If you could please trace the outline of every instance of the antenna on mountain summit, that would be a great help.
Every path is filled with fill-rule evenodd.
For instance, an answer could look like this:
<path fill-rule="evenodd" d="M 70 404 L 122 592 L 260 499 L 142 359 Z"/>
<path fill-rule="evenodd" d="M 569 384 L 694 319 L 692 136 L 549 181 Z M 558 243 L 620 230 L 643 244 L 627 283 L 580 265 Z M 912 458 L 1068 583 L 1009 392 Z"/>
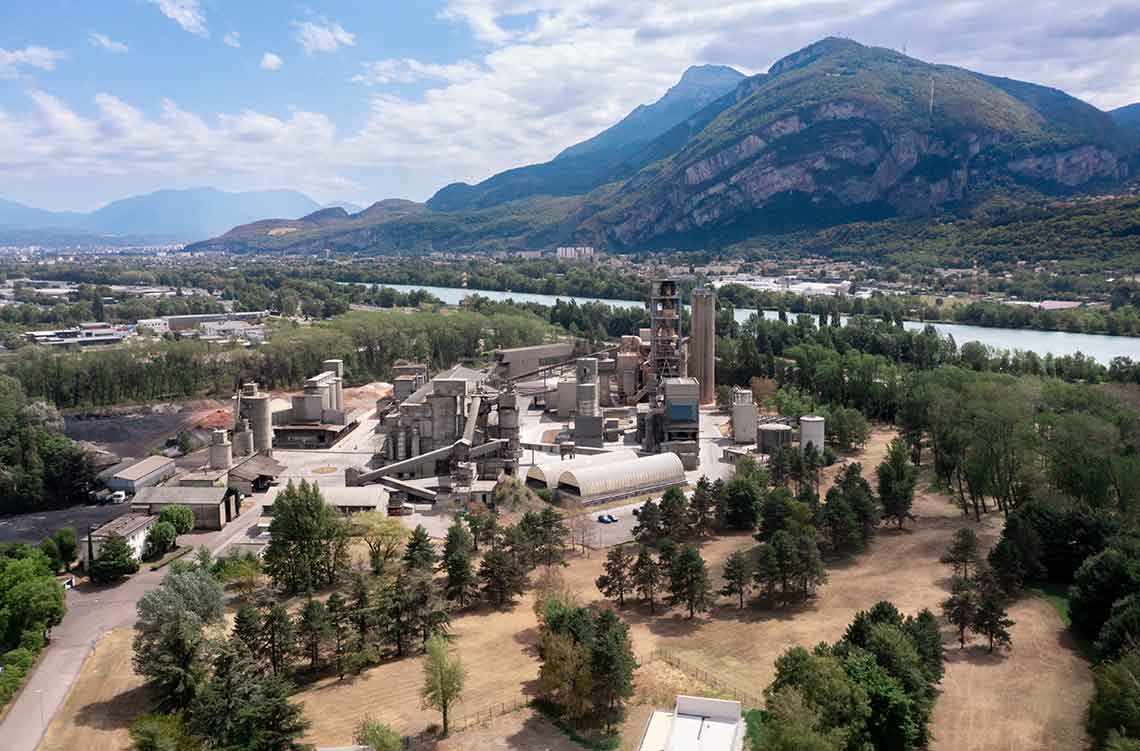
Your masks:
<path fill-rule="evenodd" d="M 933 74 L 931 78 L 931 83 L 929 105 L 929 115 L 932 120 L 933 115 L 934 99 L 935 80 Z"/>

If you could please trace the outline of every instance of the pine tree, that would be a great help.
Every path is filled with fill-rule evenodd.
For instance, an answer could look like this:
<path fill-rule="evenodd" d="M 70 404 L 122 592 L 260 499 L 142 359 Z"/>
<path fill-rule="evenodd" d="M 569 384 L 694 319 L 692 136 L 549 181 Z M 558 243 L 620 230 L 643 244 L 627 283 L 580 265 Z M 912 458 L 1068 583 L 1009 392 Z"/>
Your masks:
<path fill-rule="evenodd" d="M 689 526 L 692 534 L 699 538 L 707 537 L 713 534 L 716 522 L 714 501 L 712 485 L 706 476 L 702 475 L 698 482 L 690 500 L 689 511 Z"/>
<path fill-rule="evenodd" d="M 278 603 L 271 606 L 264 617 L 261 632 L 261 652 L 269 662 L 273 675 L 278 675 L 288 669 L 296 648 L 296 627 L 292 618 L 284 605 Z"/>
<path fill-rule="evenodd" d="M 633 674 L 637 664 L 632 648 L 628 626 L 620 620 L 613 611 L 604 610 L 596 616 L 594 627 L 595 633 L 590 656 L 590 667 L 593 679 L 595 709 L 605 718 L 607 725 L 611 725 L 618 713 L 621 703 L 633 695 Z"/>
<path fill-rule="evenodd" d="M 252 605 L 244 605 L 236 612 L 233 631 L 233 636 L 242 642 L 251 655 L 257 655 L 260 650 L 262 617 L 260 611 Z"/>
<path fill-rule="evenodd" d="M 689 535 L 689 513 L 688 502 L 681 488 L 673 487 L 665 491 L 660 504 L 661 528 L 661 536 L 675 540 L 685 540 Z"/>
<path fill-rule="evenodd" d="M 654 560 L 650 552 L 645 546 L 641 546 L 636 560 L 631 569 L 631 576 L 633 585 L 641 599 L 649 603 L 651 614 L 655 614 L 656 595 L 660 591 L 663 574 L 660 564 Z"/>
<path fill-rule="evenodd" d="M 618 598 L 619 607 L 624 607 L 624 595 L 633 588 L 632 575 L 633 556 L 624 546 L 619 545 L 609 549 L 604 566 L 604 573 L 596 579 L 596 586 L 606 598 Z"/>
<path fill-rule="evenodd" d="M 970 630 L 988 639 L 990 654 L 994 651 L 995 646 L 1011 647 L 1010 628 L 1016 623 L 1008 615 L 1006 609 L 1006 595 L 996 578 L 990 572 L 984 572 L 978 579 L 978 593 L 977 608 L 970 626 Z"/>
<path fill-rule="evenodd" d="M 322 648 L 330 635 L 332 628 L 325 605 L 319 600 L 309 599 L 301 609 L 297 629 L 305 654 L 309 657 L 310 669 L 315 670 L 318 664 Z"/>
<path fill-rule="evenodd" d="M 976 534 L 972 529 L 964 528 L 956 531 L 949 547 L 940 559 L 942 563 L 951 565 L 955 575 L 964 578 L 969 578 L 970 567 L 976 564 L 980 559 L 980 544 Z"/>
<path fill-rule="evenodd" d="M 345 601 L 339 593 L 334 592 L 328 599 L 326 606 L 331 629 L 331 635 L 333 643 L 334 663 L 338 678 L 343 679 L 346 671 L 350 633 L 349 619 L 347 614 Z"/>
<path fill-rule="evenodd" d="M 499 549 L 486 552 L 480 565 L 479 574 L 483 591 L 496 607 L 502 608 L 515 596 L 526 590 L 526 573 L 523 567 L 509 551 Z"/>
<path fill-rule="evenodd" d="M 685 546 L 670 566 L 670 600 L 673 605 L 682 604 L 688 608 L 690 620 L 697 611 L 707 611 L 711 600 L 711 587 L 705 562 L 696 548 L 692 546 Z"/>
<path fill-rule="evenodd" d="M 368 585 L 368 581 L 363 575 L 359 574 L 352 578 L 350 596 L 350 608 L 353 612 L 351 618 L 358 634 L 361 639 L 367 641 L 369 633 L 375 623 L 372 595 Z"/>
<path fill-rule="evenodd" d="M 952 586 L 951 596 L 943 602 L 942 609 L 945 618 L 958 629 L 960 648 L 964 648 L 966 639 L 966 632 L 974 623 L 977 615 L 979 602 L 978 594 L 972 583 L 958 578 Z"/>
<path fill-rule="evenodd" d="M 284 679 L 274 676 L 266 676 L 259 683 L 244 714 L 252 730 L 250 743 L 241 747 L 269 751 L 300 751 L 305 748 L 299 741 L 311 724 L 305 717 L 301 706 L 290 701 L 291 688 Z"/>
<path fill-rule="evenodd" d="M 100 547 L 99 553 L 90 565 L 90 575 L 93 581 L 100 584 L 112 583 L 137 572 L 139 566 L 127 541 L 119 534 L 111 533 Z"/>
<path fill-rule="evenodd" d="M 437 554 L 435 548 L 425 528 L 421 525 L 417 525 L 407 543 L 403 560 L 406 568 L 415 571 L 430 571 L 436 566 Z"/>
<path fill-rule="evenodd" d="M 775 548 L 771 543 L 760 545 L 756 559 L 753 580 L 755 585 L 763 591 L 766 598 L 771 602 L 774 598 L 781 577 L 780 564 Z"/>
<path fill-rule="evenodd" d="M 477 578 L 471 559 L 470 551 L 456 551 L 445 556 L 444 563 L 444 568 L 447 578 L 445 588 L 446 595 L 449 600 L 458 601 L 460 608 L 465 607 L 473 597 L 477 589 Z"/>
<path fill-rule="evenodd" d="M 443 567 L 446 567 L 446 560 L 453 555 L 460 554 L 468 557 L 474 548 L 474 543 L 472 535 L 461 521 L 456 520 L 448 529 L 442 558 L 444 562 Z"/>
<path fill-rule="evenodd" d="M 634 539 L 644 545 L 654 545 L 662 536 L 662 516 L 660 506 L 650 498 L 639 509 L 638 521 L 633 530 Z"/>
<path fill-rule="evenodd" d="M 895 439 L 889 445 L 886 459 L 879 465 L 876 471 L 879 485 L 879 494 L 885 516 L 896 520 L 900 530 L 906 518 L 911 516 L 910 512 L 913 501 L 917 475 L 917 470 L 910 461 L 906 444 L 902 439 Z"/>
<path fill-rule="evenodd" d="M 748 551 L 738 550 L 728 556 L 724 564 L 723 577 L 725 584 L 721 591 L 721 595 L 738 597 L 740 609 L 744 608 L 744 601 L 751 586 L 754 567 L 752 557 Z"/>
<path fill-rule="evenodd" d="M 801 531 L 796 537 L 797 557 L 797 564 L 796 575 L 800 582 L 801 596 L 806 599 L 816 588 L 827 581 L 826 568 L 821 557 L 816 541 L 814 530 L 809 528 Z"/>

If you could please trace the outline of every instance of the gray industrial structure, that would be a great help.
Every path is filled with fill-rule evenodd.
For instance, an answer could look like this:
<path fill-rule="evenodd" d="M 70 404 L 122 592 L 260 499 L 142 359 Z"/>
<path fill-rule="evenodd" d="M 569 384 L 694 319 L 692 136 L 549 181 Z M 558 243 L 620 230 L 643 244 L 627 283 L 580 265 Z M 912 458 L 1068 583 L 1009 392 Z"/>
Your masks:
<path fill-rule="evenodd" d="M 817 451 L 822 451 L 825 444 L 825 421 L 823 417 L 812 415 L 805 415 L 800 418 L 800 443 L 801 449 L 806 450 L 809 445 Z"/>
<path fill-rule="evenodd" d="M 737 387 L 732 390 L 732 426 L 734 442 L 745 444 L 752 444 L 757 442 L 757 436 L 758 414 L 751 390 Z"/>
<path fill-rule="evenodd" d="M 687 362 L 689 375 L 697 379 L 700 385 L 700 404 L 712 404 L 716 402 L 715 389 L 715 296 L 710 289 L 698 289 L 693 292 L 691 300 L 691 333 L 688 346 Z"/>
<path fill-rule="evenodd" d="M 272 450 L 274 434 L 270 397 L 268 393 L 260 392 L 257 383 L 250 382 L 243 385 L 238 394 L 234 397 L 235 439 L 234 443 L 241 447 L 236 452 L 239 456 Z"/>
<path fill-rule="evenodd" d="M 758 448 L 761 453 L 770 455 L 780 449 L 790 446 L 793 429 L 790 425 L 778 422 L 767 422 L 758 426 Z"/>

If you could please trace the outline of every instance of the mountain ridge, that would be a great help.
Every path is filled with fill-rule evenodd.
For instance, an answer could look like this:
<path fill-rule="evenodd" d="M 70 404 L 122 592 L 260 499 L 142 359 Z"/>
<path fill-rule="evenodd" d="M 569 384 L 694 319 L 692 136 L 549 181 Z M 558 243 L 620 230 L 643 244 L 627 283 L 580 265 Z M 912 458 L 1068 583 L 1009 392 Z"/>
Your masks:
<path fill-rule="evenodd" d="M 322 209 L 321 205 L 300 192 L 286 189 L 257 191 L 229 192 L 209 187 L 183 189 L 163 189 L 114 201 L 91 212 L 58 212 L 35 208 L 21 203 L 0 199 L 0 225 L 30 233 L 35 230 L 54 231 L 65 230 L 77 237 L 126 236 L 139 239 L 156 238 L 174 241 L 192 241 L 221 234 L 236 226 L 270 216 L 283 217 L 303 216 Z M 331 203 L 324 208 L 343 205 Z M 359 211 L 359 207 L 346 205 Z"/>
<path fill-rule="evenodd" d="M 919 217 L 970 205 L 995 192 L 1047 197 L 1111 190 L 1125 182 L 1138 160 L 1140 134 L 1121 127 L 1117 118 L 1057 89 L 930 63 L 884 48 L 868 47 L 847 39 L 827 38 L 781 58 L 765 73 L 740 79 L 729 92 L 695 110 L 617 164 L 573 151 L 545 164 L 507 170 L 479 184 L 492 187 L 528 176 L 541 183 L 544 170 L 578 168 L 587 178 L 572 191 L 518 195 L 487 191 L 474 202 L 445 205 L 446 187 L 429 202 L 374 216 L 354 215 L 328 226 L 300 225 L 272 237 L 242 226 L 200 247 L 322 249 L 327 247 L 370 252 L 417 252 L 436 249 L 494 249 L 548 247 L 556 243 L 592 244 L 611 249 L 721 246 L 758 233 L 784 232 L 893 217 Z M 604 167 L 605 182 L 590 186 Z"/>

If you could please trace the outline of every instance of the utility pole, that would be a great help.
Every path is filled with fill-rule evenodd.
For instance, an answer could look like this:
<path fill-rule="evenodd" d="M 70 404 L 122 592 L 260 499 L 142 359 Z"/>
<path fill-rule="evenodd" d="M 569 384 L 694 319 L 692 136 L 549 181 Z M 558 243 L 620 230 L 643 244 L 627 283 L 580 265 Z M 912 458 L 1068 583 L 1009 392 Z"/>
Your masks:
<path fill-rule="evenodd" d="M 87 528 L 88 533 L 87 538 L 88 555 L 87 558 L 87 566 L 88 574 L 90 571 L 90 567 L 94 560 L 92 533 L 92 527 L 88 523 Z"/>

